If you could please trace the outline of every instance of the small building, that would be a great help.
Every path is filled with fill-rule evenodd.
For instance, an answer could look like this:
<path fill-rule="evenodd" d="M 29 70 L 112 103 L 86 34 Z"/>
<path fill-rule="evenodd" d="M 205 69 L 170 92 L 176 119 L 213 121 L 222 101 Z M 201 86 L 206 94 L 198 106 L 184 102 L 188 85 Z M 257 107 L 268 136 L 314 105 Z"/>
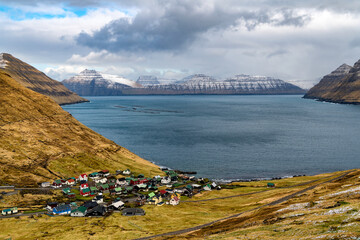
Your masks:
<path fill-rule="evenodd" d="M 167 192 L 164 188 L 163 190 L 160 190 L 159 192 L 163 198 L 164 197 L 167 196 L 169 194 L 168 191 Z"/>
<path fill-rule="evenodd" d="M 121 194 L 122 188 L 120 187 L 118 187 L 114 189 L 116 195 L 117 194 Z"/>
<path fill-rule="evenodd" d="M 126 193 L 131 193 L 133 191 L 133 187 L 131 186 L 126 186 L 125 189 Z"/>
<path fill-rule="evenodd" d="M 108 182 L 109 189 L 115 189 L 116 188 L 116 184 L 114 182 L 110 182 L 109 184 Z"/>
<path fill-rule="evenodd" d="M 81 174 L 79 177 L 79 181 L 83 181 L 81 180 L 85 181 L 88 181 L 88 175 L 86 174 Z"/>
<path fill-rule="evenodd" d="M 50 182 L 43 182 L 42 184 L 41 182 L 41 187 L 45 187 L 43 188 L 47 187 L 50 187 L 51 186 Z"/>
<path fill-rule="evenodd" d="M 75 193 L 71 192 L 67 194 L 67 197 L 70 198 L 75 198 L 76 197 Z"/>
<path fill-rule="evenodd" d="M 164 177 L 161 181 L 162 184 L 169 184 L 171 182 L 171 178 L 169 177 Z"/>
<path fill-rule="evenodd" d="M 47 203 L 46 209 L 51 212 L 52 212 L 53 208 L 57 207 L 58 205 L 58 203 L 56 202 L 51 202 Z"/>
<path fill-rule="evenodd" d="M 273 183 L 267 183 L 267 187 L 270 188 L 268 187 L 274 188 L 275 186 L 275 184 Z"/>
<path fill-rule="evenodd" d="M 63 194 L 67 195 L 68 194 L 72 191 L 71 190 L 70 188 L 65 188 L 62 190 Z"/>
<path fill-rule="evenodd" d="M 61 180 L 55 180 L 52 185 L 52 187 L 57 188 L 61 188 L 63 184 Z"/>
<path fill-rule="evenodd" d="M 110 210 L 121 210 L 124 206 L 124 202 L 120 201 L 115 201 L 117 202 L 113 202 L 108 208 Z"/>
<path fill-rule="evenodd" d="M 98 172 L 94 172 L 90 174 L 89 173 L 89 178 L 94 179 L 98 178 L 99 177 L 100 177 Z"/>
<path fill-rule="evenodd" d="M 122 211 L 122 215 L 125 216 L 141 216 L 145 215 L 145 211 L 143 209 L 139 208 L 126 208 Z"/>
<path fill-rule="evenodd" d="M 109 170 L 103 170 L 99 172 L 99 175 L 103 177 L 106 177 L 110 175 L 110 174 Z"/>
<path fill-rule="evenodd" d="M 116 180 L 116 184 L 122 186 L 128 185 L 128 180 L 127 182 L 125 178 L 120 178 Z"/>
<path fill-rule="evenodd" d="M 73 179 L 71 178 L 67 180 L 66 183 L 67 185 L 72 186 L 76 184 L 76 181 Z"/>
<path fill-rule="evenodd" d="M 132 172 L 128 169 L 125 170 L 121 173 L 124 175 L 130 175 L 131 173 Z"/>
<path fill-rule="evenodd" d="M 80 194 L 83 196 L 87 196 L 91 195 L 91 192 L 89 188 L 85 188 L 80 190 Z"/>
<path fill-rule="evenodd" d="M 70 216 L 75 217 L 85 217 L 87 212 L 87 208 L 83 206 L 81 206 L 71 211 Z"/>
<path fill-rule="evenodd" d="M 95 196 L 93 200 L 91 200 L 99 204 L 105 202 L 103 201 L 104 197 L 102 195 L 99 195 Z"/>
<path fill-rule="evenodd" d="M 175 196 L 172 198 L 171 199 L 169 203 L 174 206 L 179 204 L 180 200 L 181 199 L 176 196 Z"/>
<path fill-rule="evenodd" d="M 91 185 L 90 190 L 92 193 L 97 193 L 99 191 L 97 187 L 96 186 L 92 186 Z"/>
<path fill-rule="evenodd" d="M 86 183 L 80 185 L 80 190 L 87 189 L 89 188 L 89 185 Z"/>
<path fill-rule="evenodd" d="M 10 208 L 2 210 L 2 215 L 9 215 L 18 213 L 18 208 L 16 207 L 12 207 L 14 208 Z"/>
<path fill-rule="evenodd" d="M 98 188 L 99 188 L 100 191 L 108 191 L 109 189 L 109 185 L 107 184 L 100 184 Z"/>
<path fill-rule="evenodd" d="M 58 205 L 57 207 L 53 208 L 53 214 L 62 215 L 70 214 L 71 212 L 71 206 L 69 204 L 66 204 L 62 205 Z"/>
<path fill-rule="evenodd" d="M 81 205 L 87 208 L 87 210 L 89 210 L 99 205 L 98 204 L 98 203 L 91 201 L 87 201 L 83 204 Z"/>
<path fill-rule="evenodd" d="M 212 185 L 208 184 L 204 186 L 203 189 L 203 190 L 207 191 L 211 191 L 211 186 Z"/>
<path fill-rule="evenodd" d="M 105 207 L 101 205 L 97 205 L 97 206 L 93 208 L 87 212 L 86 216 L 104 216 L 106 212 L 106 211 Z"/>
<path fill-rule="evenodd" d="M 94 179 L 95 183 L 99 183 L 103 184 L 107 183 L 108 179 L 107 181 L 107 178 L 96 178 L 98 179 Z"/>

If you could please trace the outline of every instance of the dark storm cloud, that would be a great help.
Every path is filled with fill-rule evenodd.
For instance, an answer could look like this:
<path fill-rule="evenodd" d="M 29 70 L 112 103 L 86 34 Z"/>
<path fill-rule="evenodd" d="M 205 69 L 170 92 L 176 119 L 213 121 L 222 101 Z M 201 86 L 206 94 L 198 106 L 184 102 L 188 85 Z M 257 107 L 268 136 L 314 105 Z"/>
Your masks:
<path fill-rule="evenodd" d="M 96 49 L 105 49 L 111 51 L 117 51 L 126 50 L 130 51 L 139 50 L 153 51 L 160 50 L 176 50 L 181 49 L 196 40 L 199 35 L 210 30 L 224 30 L 232 27 L 241 26 L 253 31 L 259 24 L 269 24 L 279 26 L 291 25 L 292 26 L 303 26 L 309 17 L 305 15 L 299 16 L 295 14 L 293 10 L 288 9 L 251 11 L 231 8 L 198 2 L 181 0 L 183 1 L 171 1 L 164 4 L 161 10 L 155 9 L 141 11 L 131 20 L 123 18 L 112 22 L 106 25 L 101 29 L 90 34 L 86 33 L 81 33 L 76 39 L 78 44 L 90 47 Z M 275 13 L 278 17 L 274 18 Z"/>

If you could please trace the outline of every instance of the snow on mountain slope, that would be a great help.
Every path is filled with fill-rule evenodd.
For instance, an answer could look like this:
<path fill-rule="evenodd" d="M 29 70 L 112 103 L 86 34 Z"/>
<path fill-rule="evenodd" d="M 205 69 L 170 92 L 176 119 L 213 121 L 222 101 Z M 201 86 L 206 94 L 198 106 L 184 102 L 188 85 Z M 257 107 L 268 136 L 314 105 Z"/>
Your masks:
<path fill-rule="evenodd" d="M 7 63 L 5 59 L 3 57 L 3 53 L 0 53 L 0 68 L 4 68 L 3 69 L 6 67 Z"/>
<path fill-rule="evenodd" d="M 112 81 L 118 83 L 126 85 L 134 88 L 141 87 L 141 84 L 138 83 L 128 79 L 115 75 L 100 73 L 104 79 Z"/>

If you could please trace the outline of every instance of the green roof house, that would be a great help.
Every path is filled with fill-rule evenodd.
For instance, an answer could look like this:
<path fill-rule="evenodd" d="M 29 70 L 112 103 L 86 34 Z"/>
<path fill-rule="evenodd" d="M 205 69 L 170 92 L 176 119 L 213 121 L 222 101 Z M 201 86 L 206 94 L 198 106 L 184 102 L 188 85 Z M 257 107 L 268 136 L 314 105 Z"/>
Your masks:
<path fill-rule="evenodd" d="M 87 212 L 87 208 L 83 206 L 79 206 L 81 207 L 75 209 L 71 211 L 70 216 L 75 217 L 85 217 L 85 216 Z"/>

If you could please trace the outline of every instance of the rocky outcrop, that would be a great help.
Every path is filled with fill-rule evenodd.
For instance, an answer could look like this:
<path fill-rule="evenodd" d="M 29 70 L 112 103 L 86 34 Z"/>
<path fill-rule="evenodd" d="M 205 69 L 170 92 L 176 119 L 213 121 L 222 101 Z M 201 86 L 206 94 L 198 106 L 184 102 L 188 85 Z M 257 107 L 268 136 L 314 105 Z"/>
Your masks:
<path fill-rule="evenodd" d="M 304 98 L 315 99 L 323 101 L 339 103 L 343 103 L 360 104 L 360 60 L 355 63 L 353 67 L 346 64 L 344 64 L 339 67 L 331 73 L 323 77 L 320 82 L 308 91 L 304 96 Z"/>
<path fill-rule="evenodd" d="M 110 96 L 123 95 L 123 90 L 130 88 L 138 88 L 143 86 L 130 80 L 114 75 L 100 73 L 95 70 L 90 70 L 86 69 L 77 75 L 69 79 L 62 81 L 65 86 L 71 90 L 82 96 Z"/>
<path fill-rule="evenodd" d="M 267 77 L 260 76 L 238 75 L 225 80 L 217 80 L 213 77 L 202 74 L 196 74 L 185 78 L 182 80 L 172 84 L 161 84 L 149 85 L 140 89 L 127 89 L 122 93 L 127 94 L 142 94 L 146 95 L 159 94 L 301 94 L 306 91 L 292 84 L 284 82 L 284 81 Z"/>
<path fill-rule="evenodd" d="M 88 101 L 75 93 L 66 88 L 62 83 L 52 79 L 46 75 L 30 65 L 16 58 L 9 54 L 5 53 L 0 53 L 0 68 L 10 75 L 11 77 L 24 86 L 34 91 L 50 97 L 51 98 L 61 105 L 64 104 L 68 104 L 84 102 Z"/>

